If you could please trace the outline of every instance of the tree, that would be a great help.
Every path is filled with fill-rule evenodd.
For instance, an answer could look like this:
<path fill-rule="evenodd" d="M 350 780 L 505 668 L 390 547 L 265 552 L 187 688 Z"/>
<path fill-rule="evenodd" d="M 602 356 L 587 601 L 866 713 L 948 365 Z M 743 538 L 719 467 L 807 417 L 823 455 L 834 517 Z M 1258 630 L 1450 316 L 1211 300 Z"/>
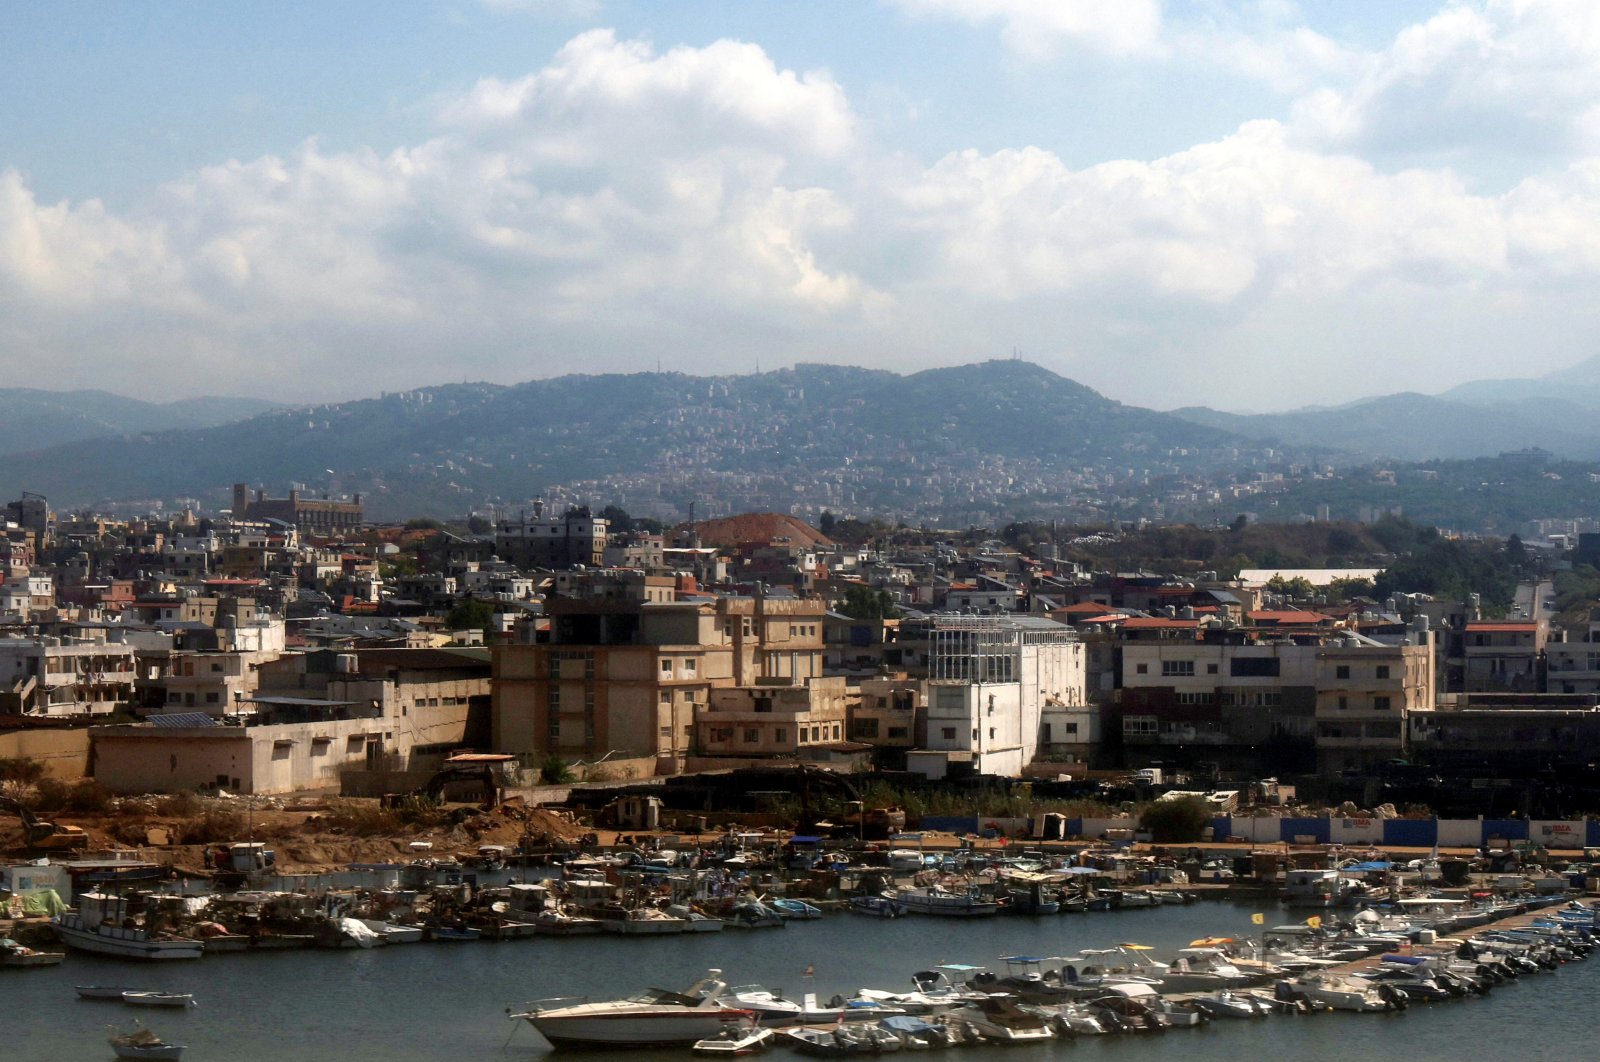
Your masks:
<path fill-rule="evenodd" d="M 876 591 L 864 586 L 852 586 L 847 589 L 844 600 L 837 608 L 841 613 L 855 619 L 881 619 L 898 617 L 899 612 L 894 603 L 892 595 L 882 590 Z"/>
<path fill-rule="evenodd" d="M 474 514 L 468 517 L 467 526 L 469 533 L 476 535 L 484 535 L 489 533 L 494 529 L 491 521 L 482 516 Z"/>
<path fill-rule="evenodd" d="M 1212 818 L 1210 810 L 1203 800 L 1194 796 L 1173 800 L 1158 800 L 1146 806 L 1140 816 L 1140 829 L 1150 832 L 1153 844 L 1184 844 L 1199 841 L 1205 828 L 1211 824 Z"/>
<path fill-rule="evenodd" d="M 1235 535 L 1243 531 L 1249 526 L 1250 520 L 1247 514 L 1238 514 L 1229 525 L 1229 531 Z"/>
<path fill-rule="evenodd" d="M 831 538 L 837 525 L 838 521 L 834 514 L 828 510 L 824 510 L 820 515 L 818 529 L 822 534 Z"/>
<path fill-rule="evenodd" d="M 614 504 L 609 504 L 600 511 L 600 517 L 608 521 L 609 531 L 620 532 L 627 532 L 633 530 L 633 521 L 628 512 L 624 509 Z"/>
<path fill-rule="evenodd" d="M 470 597 L 459 600 L 446 615 L 446 626 L 451 630 L 489 630 L 493 620 L 493 610 L 487 603 L 479 599 Z"/>

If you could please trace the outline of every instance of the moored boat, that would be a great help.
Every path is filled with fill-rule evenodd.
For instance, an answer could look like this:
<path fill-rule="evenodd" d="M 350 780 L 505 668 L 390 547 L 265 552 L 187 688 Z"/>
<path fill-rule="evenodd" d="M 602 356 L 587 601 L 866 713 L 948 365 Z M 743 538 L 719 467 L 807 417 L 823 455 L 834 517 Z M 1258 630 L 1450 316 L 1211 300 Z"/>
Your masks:
<path fill-rule="evenodd" d="M 125 897 L 99 893 L 86 893 L 79 897 L 79 910 L 55 916 L 57 933 L 70 948 L 123 958 L 150 961 L 197 959 L 203 955 L 204 943 L 199 940 L 164 936 L 136 923 Z"/>
<path fill-rule="evenodd" d="M 526 1020 L 553 1046 L 610 1047 L 682 1046 L 719 1036 L 727 1026 L 748 1027 L 754 1023 L 751 1011 L 726 1004 L 721 997 L 728 987 L 715 968 L 707 976 L 680 993 L 654 988 L 627 999 L 594 1002 L 554 999 L 528 1005 L 524 1010 L 508 1012 L 512 1018 Z"/>
<path fill-rule="evenodd" d="M 909 913 L 916 914 L 952 917 L 977 917 L 997 914 L 1000 909 L 998 902 L 985 896 L 973 887 L 959 892 L 936 885 L 924 887 L 900 890 L 894 898 L 906 908 Z"/>
<path fill-rule="evenodd" d="M 65 952 L 36 950 L 9 938 L 2 938 L 0 942 L 0 967 L 32 967 L 57 965 L 65 959 Z"/>
<path fill-rule="evenodd" d="M 123 992 L 121 998 L 123 1003 L 135 1006 L 183 1008 L 196 1005 L 192 994 L 155 991 L 131 990 Z"/>
<path fill-rule="evenodd" d="M 757 1053 L 768 1050 L 776 1034 L 773 1028 L 729 1026 L 716 1036 L 696 1041 L 691 1048 L 693 1054 L 712 1057 L 738 1056 Z"/>
<path fill-rule="evenodd" d="M 184 1045 L 168 1044 L 146 1027 L 139 1025 L 131 1032 L 113 1035 L 108 1041 L 116 1056 L 123 1059 L 178 1060 L 185 1049 Z"/>

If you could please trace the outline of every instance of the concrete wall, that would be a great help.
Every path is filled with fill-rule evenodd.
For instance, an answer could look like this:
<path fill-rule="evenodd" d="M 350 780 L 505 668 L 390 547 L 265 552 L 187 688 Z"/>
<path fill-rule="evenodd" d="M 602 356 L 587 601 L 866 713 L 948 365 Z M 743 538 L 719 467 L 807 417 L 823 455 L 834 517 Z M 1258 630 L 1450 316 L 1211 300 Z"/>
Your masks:
<path fill-rule="evenodd" d="M 70 781 L 85 777 L 89 773 L 90 733 L 89 729 L 42 729 L 8 732 L 0 735 L 0 759 L 25 758 L 34 760 L 44 765 L 47 777 Z"/>

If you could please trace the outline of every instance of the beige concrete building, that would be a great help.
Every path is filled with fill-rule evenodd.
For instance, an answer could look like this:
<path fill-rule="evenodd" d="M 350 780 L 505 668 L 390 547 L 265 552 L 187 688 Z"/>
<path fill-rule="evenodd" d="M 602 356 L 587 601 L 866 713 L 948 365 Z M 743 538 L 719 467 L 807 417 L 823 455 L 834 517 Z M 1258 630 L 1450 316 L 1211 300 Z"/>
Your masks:
<path fill-rule="evenodd" d="M 845 741 L 850 693 L 844 677 L 810 679 L 803 685 L 784 684 L 712 688 L 709 703 L 696 717 L 694 751 L 698 756 L 727 756 L 745 758 L 804 758 L 809 748 L 830 746 Z"/>
<path fill-rule="evenodd" d="M 1432 632 L 1415 632 L 1416 645 L 1352 644 L 1355 639 L 1339 639 L 1317 649 L 1316 751 L 1319 771 L 1330 773 L 1345 770 L 1367 770 L 1405 754 L 1408 747 L 1408 717 L 1412 711 L 1434 708 L 1435 699 Z"/>
<path fill-rule="evenodd" d="M 552 753 L 572 761 L 610 756 L 656 756 L 661 771 L 677 771 L 694 743 L 696 717 L 709 705 L 713 689 L 761 685 L 801 687 L 822 675 L 822 602 L 810 599 L 697 597 L 680 601 L 595 598 L 552 598 L 544 606 L 550 623 L 549 643 L 499 646 L 494 649 L 494 747 L 499 751 L 537 759 Z"/>

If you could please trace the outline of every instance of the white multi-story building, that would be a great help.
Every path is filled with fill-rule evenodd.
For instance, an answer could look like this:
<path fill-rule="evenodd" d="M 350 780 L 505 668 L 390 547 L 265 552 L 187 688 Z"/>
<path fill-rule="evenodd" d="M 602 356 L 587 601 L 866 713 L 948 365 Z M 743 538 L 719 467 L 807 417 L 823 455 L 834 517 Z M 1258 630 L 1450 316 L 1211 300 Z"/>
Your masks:
<path fill-rule="evenodd" d="M 133 646 L 101 640 L 66 640 L 48 637 L 27 639 L 0 639 L 0 703 L 21 714 L 53 716 L 104 715 L 132 704 L 138 670 Z"/>
<path fill-rule="evenodd" d="M 953 772 L 1018 776 L 1037 754 L 1045 705 L 1078 706 L 1087 704 L 1084 647 L 1069 627 L 1036 617 L 997 617 L 948 615 L 935 618 L 931 636 L 926 739 L 923 747 L 907 753 L 907 768 L 937 778 Z"/>

